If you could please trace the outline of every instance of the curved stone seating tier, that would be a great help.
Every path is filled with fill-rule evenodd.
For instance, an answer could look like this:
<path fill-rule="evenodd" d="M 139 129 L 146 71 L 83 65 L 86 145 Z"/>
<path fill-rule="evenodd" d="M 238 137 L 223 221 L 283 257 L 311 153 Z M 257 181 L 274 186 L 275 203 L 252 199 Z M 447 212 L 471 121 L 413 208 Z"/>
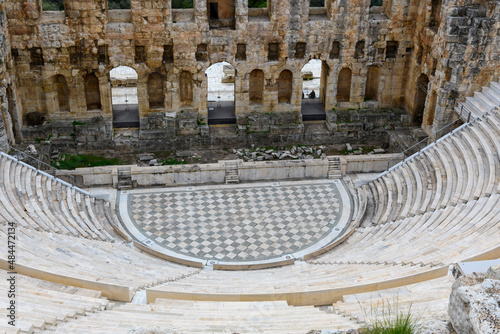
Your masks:
<path fill-rule="evenodd" d="M 473 257 L 480 257 L 484 259 L 499 254 L 488 255 L 490 251 L 498 250 L 500 237 L 500 195 L 496 194 L 489 197 L 483 197 L 477 200 L 459 204 L 394 222 L 361 228 L 357 229 L 348 240 L 331 251 L 313 260 L 312 263 L 353 263 L 386 264 L 418 264 L 434 266 L 441 266 L 464 260 Z"/>
<path fill-rule="evenodd" d="M 116 307 L 112 310 L 97 313 L 51 327 L 51 330 L 67 333 L 128 333 L 133 328 L 139 331 L 142 329 L 146 332 L 204 333 L 297 333 L 303 334 L 315 330 L 343 330 L 360 327 L 357 323 L 339 315 L 328 314 L 314 307 L 289 307 L 285 301 L 267 302 L 215 302 L 183 301 L 164 299 L 158 299 L 155 305 L 139 305 L 129 304 Z"/>
<path fill-rule="evenodd" d="M 351 318 L 365 324 L 370 323 L 390 317 L 392 319 L 401 312 L 405 314 L 411 313 L 416 321 L 426 322 L 432 320 L 448 320 L 448 306 L 449 298 L 454 280 L 453 275 L 443 277 L 420 283 L 408 285 L 403 287 L 359 294 L 343 296 L 343 300 L 333 304 L 333 313 Z M 392 316 L 388 315 L 389 310 Z"/>
<path fill-rule="evenodd" d="M 197 272 L 197 270 L 167 262 L 143 253 L 124 244 L 111 243 L 45 232 L 41 232 L 19 228 L 16 232 L 16 246 L 17 252 L 16 269 L 19 273 L 57 283 L 101 291 L 103 296 L 111 299 L 123 301 L 130 301 L 134 292 L 138 289 L 181 278 Z M 4 269 L 8 268 L 7 255 L 4 251 L 0 256 L 0 267 Z M 2 227 L 0 238 L 1 242 L 7 243 L 5 231 Z"/>
<path fill-rule="evenodd" d="M 85 316 L 92 313 L 110 309 L 114 306 L 108 300 L 101 298 L 99 292 L 83 289 L 65 286 L 44 281 L 21 275 L 16 275 L 16 328 L 25 333 L 42 330 L 48 326 L 55 325 L 59 323 L 69 321 L 80 316 Z M 0 270 L 0 289 L 8 292 L 10 283 L 6 280 L 10 276 L 5 270 Z M 8 305 L 9 301 L 7 293 L 0 294 L 0 303 L 3 305 Z M 3 318 L 7 319 L 7 310 L 4 306 L 0 312 Z M 12 333 L 12 327 L 6 327 L 4 328 L 0 326 L 0 330 L 5 329 L 5 333 Z"/>
<path fill-rule="evenodd" d="M 461 110 L 461 106 L 455 107 L 458 114 L 462 115 L 463 117 L 467 118 L 466 113 L 471 111 L 471 118 L 478 118 L 492 111 L 496 108 L 500 107 L 500 82 L 491 82 L 489 87 L 483 87 L 481 92 L 475 92 L 473 97 L 467 97 L 465 102 L 463 104 L 465 110 Z"/>
<path fill-rule="evenodd" d="M 366 218 L 370 224 L 377 224 L 391 222 L 436 210 L 478 199 L 496 193 L 500 185 L 499 157 L 500 151 L 500 116 L 495 112 L 484 116 L 463 127 L 411 158 L 364 186 L 375 206 L 375 212 Z"/>
<path fill-rule="evenodd" d="M 109 203 L 94 198 L 56 179 L 39 172 L 33 168 L 17 161 L 11 157 L 2 153 L 0 157 L 0 217 L 10 222 L 15 222 L 20 226 L 38 230 L 107 241 L 112 241 L 119 236 L 112 228 L 118 224 L 113 220 L 114 213 L 109 213 Z"/>
<path fill-rule="evenodd" d="M 424 266 L 417 266 L 353 264 L 314 265 L 298 261 L 295 265 L 272 269 L 252 271 L 222 271 L 202 270 L 199 274 L 188 277 L 182 280 L 171 282 L 151 288 L 146 288 L 147 302 L 153 302 L 158 298 L 221 301 L 254 301 L 285 300 L 291 305 L 325 305 L 341 298 L 344 294 L 370 291 L 413 283 L 446 275 L 447 268 L 432 268 Z"/>

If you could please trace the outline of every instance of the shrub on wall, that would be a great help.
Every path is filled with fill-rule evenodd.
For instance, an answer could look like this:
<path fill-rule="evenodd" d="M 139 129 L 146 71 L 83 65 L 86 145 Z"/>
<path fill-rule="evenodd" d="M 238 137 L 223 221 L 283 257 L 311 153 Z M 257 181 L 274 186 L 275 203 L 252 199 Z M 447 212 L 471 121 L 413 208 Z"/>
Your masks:
<path fill-rule="evenodd" d="M 108 8 L 109 10 L 118 9 L 131 9 L 130 0 L 108 0 Z"/>
<path fill-rule="evenodd" d="M 60 11 L 64 10 L 64 7 L 63 0 L 42 0 L 42 10 L 45 11 Z"/>

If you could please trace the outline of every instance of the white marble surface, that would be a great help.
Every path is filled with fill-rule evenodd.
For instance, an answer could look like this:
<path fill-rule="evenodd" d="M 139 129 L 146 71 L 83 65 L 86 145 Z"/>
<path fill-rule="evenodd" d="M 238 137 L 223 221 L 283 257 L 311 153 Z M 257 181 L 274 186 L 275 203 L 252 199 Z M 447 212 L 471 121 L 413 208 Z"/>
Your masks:
<path fill-rule="evenodd" d="M 136 71 L 132 68 L 125 66 L 120 66 L 115 68 L 110 71 L 110 77 L 112 80 L 115 79 L 123 80 L 132 79 L 138 79 L 138 76 Z"/>
<path fill-rule="evenodd" d="M 223 68 L 224 65 L 232 66 L 226 62 L 221 62 L 211 65 L 205 72 L 207 77 L 208 85 L 208 101 L 234 101 L 234 83 L 222 83 L 222 78 L 224 77 Z"/>
<path fill-rule="evenodd" d="M 319 98 L 320 89 L 321 67 L 321 60 L 317 59 L 313 59 L 306 64 L 302 69 L 301 73 L 308 72 L 312 72 L 314 79 L 307 81 L 303 81 L 303 91 L 305 95 L 309 94 L 313 90 L 315 90 L 316 98 Z"/>
<path fill-rule="evenodd" d="M 112 97 L 112 103 L 113 105 L 118 104 L 123 104 L 136 105 L 138 104 L 137 87 L 112 87 L 111 91 Z"/>

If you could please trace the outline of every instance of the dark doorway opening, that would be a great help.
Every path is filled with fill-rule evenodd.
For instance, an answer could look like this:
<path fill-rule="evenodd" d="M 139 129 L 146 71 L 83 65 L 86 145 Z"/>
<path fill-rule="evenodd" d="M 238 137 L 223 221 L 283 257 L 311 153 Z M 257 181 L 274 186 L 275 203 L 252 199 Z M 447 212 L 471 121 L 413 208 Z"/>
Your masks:
<path fill-rule="evenodd" d="M 211 2 L 209 3 L 210 7 L 210 19 L 213 20 L 217 20 L 219 19 L 218 8 L 218 3 Z"/>

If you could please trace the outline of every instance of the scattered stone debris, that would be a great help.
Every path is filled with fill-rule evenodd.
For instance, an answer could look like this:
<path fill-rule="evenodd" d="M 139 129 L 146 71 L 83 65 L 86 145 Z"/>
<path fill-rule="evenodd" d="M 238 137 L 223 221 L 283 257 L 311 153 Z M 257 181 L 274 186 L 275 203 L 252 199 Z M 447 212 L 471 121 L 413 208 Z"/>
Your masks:
<path fill-rule="evenodd" d="M 139 159 L 139 161 L 143 162 L 147 162 L 155 158 L 154 157 L 154 156 L 150 154 L 145 154 L 147 155 L 141 155 Z"/>
<path fill-rule="evenodd" d="M 303 159 L 307 160 L 317 158 L 322 158 L 326 156 L 325 152 L 327 148 L 322 145 L 310 147 L 300 146 L 294 146 L 289 149 L 283 150 L 271 149 L 260 147 L 256 147 L 252 144 L 250 149 L 233 149 L 232 151 L 237 157 L 242 159 L 247 162 L 269 160 L 292 160 Z"/>
<path fill-rule="evenodd" d="M 35 156 L 37 155 L 37 151 L 34 145 L 33 144 L 29 144 L 31 145 L 28 145 L 27 150 L 27 154 L 32 155 L 30 156 Z"/>

